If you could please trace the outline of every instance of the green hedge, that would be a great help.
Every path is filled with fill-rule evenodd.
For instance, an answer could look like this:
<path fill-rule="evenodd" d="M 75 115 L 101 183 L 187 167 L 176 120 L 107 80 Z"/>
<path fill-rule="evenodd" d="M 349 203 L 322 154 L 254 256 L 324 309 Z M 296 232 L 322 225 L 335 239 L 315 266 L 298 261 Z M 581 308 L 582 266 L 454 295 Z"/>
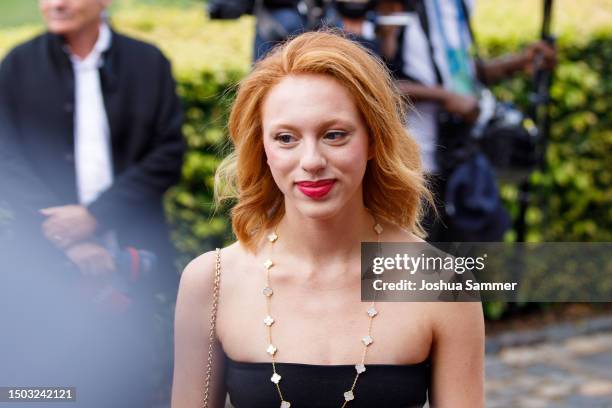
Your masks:
<path fill-rule="evenodd" d="M 612 36 L 606 32 L 595 35 L 588 43 L 578 45 L 561 42 L 559 49 L 560 64 L 556 71 L 551 90 L 551 132 L 546 156 L 547 168 L 542 172 L 533 173 L 531 180 L 535 191 L 534 203 L 527 211 L 528 230 L 527 241 L 612 241 L 612 167 L 609 162 L 612 149 L 612 117 L 609 113 L 611 107 L 609 95 L 612 90 L 612 71 L 609 64 L 612 53 Z M 518 78 L 496 87 L 495 91 L 500 98 L 512 101 L 526 109 L 531 82 L 528 78 Z M 515 217 L 518 211 L 516 186 L 506 185 L 503 189 L 503 198 Z M 504 49 L 495 43 L 495 53 Z"/>
<path fill-rule="evenodd" d="M 540 212 L 533 208 L 531 224 L 534 230 L 540 230 L 539 239 L 554 241 L 612 241 L 612 167 L 611 163 L 612 143 L 612 121 L 610 99 L 612 92 L 612 71 L 610 64 L 612 57 L 612 37 L 603 34 L 596 37 L 584 47 L 570 46 L 564 49 L 562 56 L 566 62 L 560 68 L 552 90 L 553 105 L 551 111 L 551 117 L 554 124 L 551 133 L 551 142 L 547 157 L 550 169 L 542 174 L 534 175 L 534 182 L 541 189 L 542 205 Z"/>
<path fill-rule="evenodd" d="M 182 181 L 167 193 L 165 203 L 167 217 L 173 227 L 172 234 L 173 240 L 180 254 L 179 267 L 184 266 L 189 260 L 205 251 L 227 243 L 231 240 L 231 228 L 229 222 L 228 209 L 216 209 L 213 202 L 214 172 L 222 158 L 227 155 L 230 147 L 227 141 L 226 123 L 230 105 L 233 99 L 235 85 L 244 74 L 239 71 L 232 71 L 218 75 L 207 72 L 189 78 L 179 79 L 178 83 L 179 93 L 183 101 L 185 112 L 185 123 L 183 129 L 188 145 L 182 173 Z"/>

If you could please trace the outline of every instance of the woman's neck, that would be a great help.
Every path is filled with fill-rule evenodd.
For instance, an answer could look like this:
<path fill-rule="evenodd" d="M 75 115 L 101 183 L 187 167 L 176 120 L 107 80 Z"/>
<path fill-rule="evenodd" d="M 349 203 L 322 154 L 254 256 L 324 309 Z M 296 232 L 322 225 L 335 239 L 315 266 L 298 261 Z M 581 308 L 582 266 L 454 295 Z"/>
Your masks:
<path fill-rule="evenodd" d="M 375 221 L 371 213 L 361 204 L 353 210 L 344 210 L 334 217 L 323 219 L 315 219 L 304 216 L 291 208 L 287 208 L 286 213 L 277 229 L 279 237 L 278 249 L 298 256 L 305 262 L 313 266 L 327 263 L 331 260 L 347 259 L 359 251 L 361 241 L 373 241 L 377 239 L 373 228 Z"/>

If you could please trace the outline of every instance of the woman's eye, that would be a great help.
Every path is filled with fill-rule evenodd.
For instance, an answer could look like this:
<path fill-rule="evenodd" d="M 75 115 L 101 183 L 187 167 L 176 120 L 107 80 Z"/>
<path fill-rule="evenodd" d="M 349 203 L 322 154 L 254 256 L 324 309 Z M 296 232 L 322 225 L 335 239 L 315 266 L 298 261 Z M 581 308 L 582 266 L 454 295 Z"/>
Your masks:
<path fill-rule="evenodd" d="M 290 134 L 279 134 L 275 136 L 274 139 L 282 144 L 288 144 L 294 141 L 296 139 Z"/>
<path fill-rule="evenodd" d="M 325 134 L 325 138 L 328 140 L 333 141 L 337 141 L 341 140 L 345 137 L 346 137 L 348 133 L 343 131 L 330 131 Z"/>

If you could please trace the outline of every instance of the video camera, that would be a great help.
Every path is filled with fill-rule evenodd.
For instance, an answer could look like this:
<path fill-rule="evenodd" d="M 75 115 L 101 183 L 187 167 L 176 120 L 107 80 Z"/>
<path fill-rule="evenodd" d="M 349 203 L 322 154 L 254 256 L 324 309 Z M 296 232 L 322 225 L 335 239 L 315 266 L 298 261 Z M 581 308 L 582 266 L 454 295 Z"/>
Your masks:
<path fill-rule="evenodd" d="M 354 19 L 365 18 L 368 13 L 372 12 L 375 8 L 378 1 L 376 0 L 334 0 L 332 3 L 332 7 L 343 17 L 350 19 Z"/>
<path fill-rule="evenodd" d="M 211 19 L 237 19 L 245 14 L 253 14 L 254 0 L 209 0 L 207 7 L 207 13 Z"/>
<path fill-rule="evenodd" d="M 515 105 L 497 100 L 489 90 L 485 88 L 481 92 L 479 105 L 481 113 L 470 134 L 478 142 L 481 148 L 497 169 L 504 170 L 531 169 L 537 163 L 537 148 L 540 137 L 540 132 L 533 120 L 520 111 Z"/>
<path fill-rule="evenodd" d="M 477 151 L 484 153 L 495 168 L 501 178 L 512 181 L 523 176 L 525 172 L 531 171 L 537 163 L 538 153 L 538 146 L 541 136 L 541 132 L 532 120 L 511 103 L 503 102 L 496 99 L 490 90 L 483 88 L 478 92 L 480 113 L 475 124 L 469 124 L 465 122 L 458 116 L 442 110 L 437 114 L 439 142 L 444 148 L 438 152 L 437 162 L 441 164 L 443 172 L 449 172 Z"/>
<path fill-rule="evenodd" d="M 293 8 L 297 9 L 304 14 L 310 8 L 317 3 L 321 3 L 321 1 L 287 0 L 209 0 L 207 7 L 207 13 L 211 19 L 236 19 L 246 14 L 254 14 L 257 9 L 260 8 L 271 10 L 283 8 Z"/>
<path fill-rule="evenodd" d="M 416 17 L 413 13 L 401 12 L 397 12 L 390 14 L 382 15 L 376 11 L 377 7 L 381 2 L 380 0 L 332 0 L 329 6 L 337 12 L 339 16 L 349 19 L 368 19 L 377 26 L 406 26 L 413 23 Z"/>

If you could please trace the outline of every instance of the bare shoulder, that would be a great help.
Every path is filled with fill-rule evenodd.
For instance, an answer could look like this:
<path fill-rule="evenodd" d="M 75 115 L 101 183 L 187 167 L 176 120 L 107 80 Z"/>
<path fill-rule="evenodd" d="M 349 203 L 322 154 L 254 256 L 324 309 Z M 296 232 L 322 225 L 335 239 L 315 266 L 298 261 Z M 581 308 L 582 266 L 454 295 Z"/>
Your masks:
<path fill-rule="evenodd" d="M 203 254 L 192 260 L 184 269 L 181 275 L 177 301 L 177 308 L 189 314 L 193 314 L 202 313 L 202 309 L 208 307 L 212 294 L 214 285 L 216 254 L 214 250 Z"/>
<path fill-rule="evenodd" d="M 181 284 L 199 287 L 203 285 L 206 286 L 213 281 L 215 274 L 215 268 L 217 255 L 216 249 L 202 254 L 190 261 L 184 269 L 181 276 Z M 232 260 L 240 259 L 241 252 L 245 250 L 239 242 L 236 242 L 220 250 L 220 259 L 223 265 L 232 263 Z"/>
<path fill-rule="evenodd" d="M 383 229 L 383 233 L 381 237 L 381 241 L 385 242 L 395 242 L 418 243 L 426 243 L 423 239 L 411 232 L 388 222 L 381 222 Z"/>
<path fill-rule="evenodd" d="M 484 359 L 485 349 L 484 322 L 481 304 L 477 302 L 440 302 L 433 304 L 432 308 L 433 342 L 432 356 L 433 364 L 432 387 L 433 392 L 430 396 L 430 406 L 435 407 L 484 407 Z"/>
<path fill-rule="evenodd" d="M 461 337 L 465 340 L 467 338 L 471 338 L 476 341 L 484 337 L 484 317 L 481 302 L 437 302 L 432 305 L 432 319 L 434 335 L 438 338 Z"/>
<path fill-rule="evenodd" d="M 242 244 L 238 240 L 232 244 L 226 247 L 221 250 L 221 257 L 222 267 L 228 267 L 231 269 L 236 266 L 243 260 L 252 256 Z"/>
<path fill-rule="evenodd" d="M 216 258 L 216 251 L 210 251 L 201 255 L 189 262 L 182 272 L 180 286 L 181 290 L 198 291 L 204 291 L 214 282 L 214 277 Z"/>
<path fill-rule="evenodd" d="M 217 257 L 216 251 L 209 251 L 192 260 L 185 268 L 181 276 L 181 282 L 179 291 L 188 294 L 204 299 L 209 299 L 214 286 L 215 272 Z M 224 282 L 232 278 L 233 272 L 240 269 L 241 264 L 247 256 L 246 251 L 238 241 L 220 250 L 220 264 Z"/>

